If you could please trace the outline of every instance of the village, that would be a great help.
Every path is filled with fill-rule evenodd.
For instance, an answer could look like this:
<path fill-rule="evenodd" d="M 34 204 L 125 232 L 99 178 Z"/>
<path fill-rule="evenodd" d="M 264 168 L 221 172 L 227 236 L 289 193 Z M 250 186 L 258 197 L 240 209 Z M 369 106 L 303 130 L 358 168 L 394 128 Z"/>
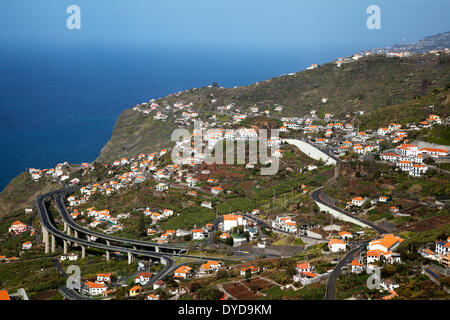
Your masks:
<path fill-rule="evenodd" d="M 433 172 L 449 173 L 437 165 L 450 162 L 448 147 L 411 139 L 418 132 L 449 124 L 450 120 L 431 112 L 423 119 L 408 124 L 386 123 L 378 128 L 360 130 L 358 118 L 364 115 L 364 111 L 349 112 L 339 119 L 333 113 L 313 110 L 303 117 L 283 116 L 284 106 L 279 104 L 240 106 L 235 103 L 220 105 L 212 95 L 210 101 L 216 110 L 207 113 L 198 108 L 194 102 L 180 100 L 170 105 L 155 99 L 133 106 L 132 110 L 156 121 L 173 121 L 179 128 L 193 129 L 190 134 L 157 152 L 141 153 L 131 157 L 123 157 L 108 163 L 83 163 L 77 166 L 64 161 L 49 169 L 28 168 L 29 178 L 37 183 L 51 180 L 77 189 L 64 200 L 72 219 L 83 227 L 100 232 L 162 244 L 182 244 L 191 251 L 200 252 L 209 246 L 220 258 L 201 264 L 184 262 L 169 279 L 153 281 L 159 267 L 153 265 L 128 280 L 126 297 L 146 297 L 149 301 L 164 298 L 179 299 L 195 291 L 190 286 L 194 280 L 209 278 L 221 299 L 240 299 L 239 290 L 250 291 L 260 298 L 270 295 L 270 288 L 277 287 L 295 292 L 312 284 L 324 289 L 324 285 L 340 258 L 360 243 L 368 243 L 343 269 L 347 273 L 369 275 L 385 265 L 403 264 L 401 254 L 395 251 L 404 240 L 398 233 L 375 234 L 373 230 L 342 221 L 333 221 L 333 217 L 318 209 L 308 195 L 322 185 L 316 176 L 324 175 L 330 178 L 330 164 L 320 160 L 297 160 L 299 153 L 287 140 L 299 140 L 344 163 L 371 161 L 385 165 L 398 175 L 422 181 L 433 176 Z M 337 199 L 342 208 L 358 219 L 370 219 L 370 212 L 380 211 L 396 218 L 416 219 L 398 203 L 405 203 L 391 192 L 380 191 L 376 194 L 345 194 Z M 244 160 L 226 171 L 217 165 L 204 164 L 207 158 L 222 143 L 235 142 L 248 146 L 257 141 L 271 150 L 271 156 L 256 163 Z M 436 282 L 449 272 L 449 240 L 435 239 L 416 251 L 424 258 L 436 262 L 421 270 Z M 113 297 L 116 289 L 125 285 L 113 285 L 112 272 L 105 270 L 94 278 L 86 280 L 80 293 L 90 296 Z M 19 237 L 31 232 L 16 252 L 34 251 L 38 246 L 35 227 L 17 220 L 9 227 L 8 234 Z M 281 190 L 277 176 L 270 178 L 255 178 L 256 170 L 271 164 L 275 159 L 282 161 L 281 173 L 289 186 Z M 288 277 L 277 278 L 273 271 L 274 262 L 258 264 L 265 259 L 280 259 L 287 256 L 289 260 Z M 386 277 L 380 281 L 383 300 L 395 298 L 401 285 Z M 260 133 L 251 119 L 270 119 L 278 124 L 267 136 Z M 253 193 L 256 200 L 247 205 L 246 191 L 239 184 L 250 176 L 253 180 Z M 357 54 L 349 58 L 338 58 L 336 67 L 359 60 L 363 55 Z M 226 260 L 238 254 L 259 262 L 252 264 Z M 80 260 L 76 251 L 59 257 L 62 263 Z M 214 283 L 222 269 L 231 282 Z M 21 257 L 1 255 L 0 261 L 6 263 L 14 262 Z M 326 96 L 316 103 L 321 107 L 330 103 Z M 408 53 L 388 53 L 387 56 L 408 57 Z M 443 210 L 446 205 L 435 200 L 437 210 Z M 258 184 L 263 183 L 271 191 L 266 193 Z M 130 195 L 134 196 L 133 202 L 122 203 Z M 318 65 L 313 64 L 308 70 L 317 69 Z M 233 175 L 232 170 L 239 170 L 239 175 Z M 170 96 L 177 98 L 182 92 Z M 275 204 L 283 209 L 276 211 Z M 259 282 L 251 288 L 252 281 Z M 232 200 L 239 195 L 239 202 Z M 197 92 L 196 88 L 185 92 Z M 312 255 L 315 259 L 303 259 Z"/>

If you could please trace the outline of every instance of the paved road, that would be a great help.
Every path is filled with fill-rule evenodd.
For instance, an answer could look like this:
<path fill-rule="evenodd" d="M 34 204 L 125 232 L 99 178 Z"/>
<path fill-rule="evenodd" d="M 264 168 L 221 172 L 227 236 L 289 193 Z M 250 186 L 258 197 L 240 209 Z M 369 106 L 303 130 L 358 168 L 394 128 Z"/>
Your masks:
<path fill-rule="evenodd" d="M 355 253 L 360 251 L 362 247 L 366 246 L 369 241 L 360 241 L 356 242 L 352 242 L 353 248 L 340 260 L 333 270 L 328 279 L 325 298 L 327 300 L 335 300 L 335 290 L 338 277 L 342 271 L 342 267 L 347 263 L 351 261 Z M 338 211 L 343 214 L 362 222 L 375 230 L 380 234 L 389 233 L 381 227 L 376 225 L 369 221 L 364 220 L 354 216 L 328 202 L 322 191 L 323 187 L 320 187 L 310 193 L 311 198 L 316 201 L 328 207 Z"/>
<path fill-rule="evenodd" d="M 362 219 L 349 213 L 344 210 L 339 208 L 332 204 L 326 201 L 325 195 L 323 192 L 323 187 L 320 187 L 310 193 L 310 197 L 314 200 L 335 210 L 349 217 L 359 221 L 367 225 L 378 232 L 378 233 L 383 234 L 388 233 L 388 231 L 377 225 L 368 220 Z"/>
<path fill-rule="evenodd" d="M 124 253 L 130 253 L 134 255 L 159 259 L 161 261 L 165 264 L 164 268 L 157 275 L 163 278 L 176 262 L 166 253 L 159 253 L 133 249 L 117 246 L 106 245 L 77 238 L 67 235 L 58 229 L 51 223 L 47 209 L 43 201 L 49 197 L 59 194 L 60 190 L 57 190 L 38 197 L 37 205 L 41 220 L 42 225 L 52 234 L 59 238 L 90 247 L 111 251 L 116 251 Z M 61 293 L 66 296 L 75 297 L 74 293 L 66 288 L 60 288 Z"/>
<path fill-rule="evenodd" d="M 111 251 L 116 251 L 124 253 L 130 253 L 137 256 L 141 256 L 159 259 L 164 265 L 163 269 L 154 277 L 150 283 L 151 284 L 163 278 L 175 270 L 175 261 L 171 256 L 182 256 L 178 254 L 163 252 L 158 252 L 133 249 L 125 247 L 104 244 L 73 237 L 66 234 L 55 227 L 52 223 L 48 212 L 44 202 L 48 198 L 55 196 L 60 199 L 60 195 L 66 191 L 66 189 L 62 190 L 58 190 L 39 196 L 37 200 L 37 206 L 41 221 L 41 223 L 49 233 L 54 235 L 58 238 L 85 246 Z M 66 287 L 61 287 L 59 290 L 63 295 L 69 299 L 89 299 Z M 201 261 L 212 260 L 225 260 L 218 258 L 182 254 L 183 257 L 197 259 Z M 118 242 L 127 243 L 129 239 L 118 238 Z M 98 234 L 98 238 L 110 238 L 102 234 Z M 58 206 L 60 212 L 63 206 L 65 208 L 61 202 Z"/>
<path fill-rule="evenodd" d="M 347 254 L 340 260 L 331 273 L 328 278 L 325 297 L 326 300 L 334 300 L 335 298 L 335 290 L 337 282 L 337 280 L 342 271 L 342 267 L 344 266 L 353 259 L 355 253 L 356 254 L 362 248 L 358 246 L 345 253 Z"/>

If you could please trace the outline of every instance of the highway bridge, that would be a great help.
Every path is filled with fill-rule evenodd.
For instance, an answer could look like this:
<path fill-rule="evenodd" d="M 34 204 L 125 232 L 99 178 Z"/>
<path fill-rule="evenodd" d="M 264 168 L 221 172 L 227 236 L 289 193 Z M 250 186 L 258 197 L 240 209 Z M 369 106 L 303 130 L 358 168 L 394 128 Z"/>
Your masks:
<path fill-rule="evenodd" d="M 120 252 L 128 255 L 128 261 L 130 264 L 134 260 L 136 256 L 147 257 L 153 260 L 159 261 L 165 265 L 157 277 L 162 278 L 173 270 L 175 262 L 172 257 L 177 257 L 181 256 L 199 260 L 224 260 L 219 258 L 192 255 L 188 255 L 185 247 L 176 246 L 164 244 L 157 244 L 144 241 L 115 237 L 87 229 L 80 226 L 73 221 L 68 213 L 63 200 L 64 196 L 72 190 L 65 188 L 42 195 L 37 198 L 37 206 L 42 227 L 43 241 L 45 248 L 45 253 L 55 252 L 57 239 L 61 240 L 63 244 L 63 252 L 67 255 L 68 248 L 71 244 L 81 247 L 82 257 L 85 258 L 85 252 L 87 247 L 95 248 L 105 250 L 108 261 L 111 252 Z M 44 202 L 51 197 L 55 197 L 58 209 L 64 221 L 66 231 L 62 231 L 55 226 Z M 94 236 L 98 239 L 92 242 L 90 236 Z"/>
<path fill-rule="evenodd" d="M 63 241 L 64 254 L 67 254 L 68 246 L 72 243 L 81 246 L 82 256 L 84 259 L 85 255 L 85 251 L 86 247 L 90 247 L 105 250 L 108 258 L 108 252 L 119 252 L 127 254 L 129 263 L 134 261 L 135 256 L 142 256 L 151 258 L 153 260 L 158 260 L 165 265 L 165 269 L 170 269 L 174 265 L 174 260 L 166 253 L 153 252 L 145 250 L 139 250 L 136 248 L 130 248 L 112 245 L 107 242 L 106 244 L 76 237 L 65 233 L 53 225 L 49 214 L 45 204 L 45 200 L 50 197 L 60 194 L 62 190 L 58 190 L 39 196 L 37 200 L 37 206 L 39 213 L 42 226 L 43 240 L 45 247 L 45 253 L 49 253 L 50 249 L 50 244 L 49 233 L 51 236 L 51 252 L 54 253 L 56 248 L 56 239 L 59 239 Z"/>
<path fill-rule="evenodd" d="M 131 239 L 121 238 L 93 231 L 81 226 L 74 221 L 68 212 L 64 202 L 64 197 L 68 194 L 75 192 L 78 188 L 67 188 L 64 184 L 64 188 L 55 194 L 56 202 L 58 209 L 64 222 L 64 230 L 69 235 L 73 235 L 78 238 L 82 237 L 82 236 L 88 239 L 93 236 L 109 244 L 114 243 L 118 243 L 124 246 L 131 246 L 135 249 L 142 249 L 150 251 L 159 252 L 178 254 L 182 254 L 187 252 L 186 246 L 153 243 L 146 241 Z"/>

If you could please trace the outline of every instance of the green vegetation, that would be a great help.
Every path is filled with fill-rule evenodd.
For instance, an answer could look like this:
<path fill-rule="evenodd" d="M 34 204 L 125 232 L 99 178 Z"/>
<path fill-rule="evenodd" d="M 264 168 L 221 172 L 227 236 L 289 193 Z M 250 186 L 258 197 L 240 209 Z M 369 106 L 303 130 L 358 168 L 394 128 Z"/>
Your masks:
<path fill-rule="evenodd" d="M 52 259 L 41 259 L 37 260 L 19 261 L 7 264 L 6 263 L 0 264 L 0 288 L 6 289 L 10 292 L 14 293 L 20 288 L 24 288 L 32 300 L 34 295 L 50 290 L 56 289 L 61 285 L 65 283 L 65 278 L 60 275 L 54 267 L 54 263 Z"/>
<path fill-rule="evenodd" d="M 42 194 L 56 189 L 60 187 L 60 184 L 52 182 L 50 178 L 43 177 L 37 181 L 33 181 L 27 171 L 20 174 L 9 183 L 0 194 L 0 216 L 5 214 L 13 210 L 23 209 L 27 207 L 32 207 L 38 194 Z"/>
<path fill-rule="evenodd" d="M 446 125 L 437 125 L 439 126 L 435 126 L 424 135 L 421 139 L 422 140 L 432 143 L 443 145 L 450 145 L 450 126 Z"/>
<path fill-rule="evenodd" d="M 336 290 L 336 298 L 341 300 L 349 298 L 364 291 L 366 287 L 365 286 L 366 282 L 369 277 L 370 276 L 365 272 L 358 274 L 352 274 L 354 273 L 342 275 L 338 278 Z"/>
<path fill-rule="evenodd" d="M 215 212 L 212 211 L 206 208 L 200 207 L 192 207 L 185 210 L 178 216 L 174 217 L 170 219 L 166 222 L 161 223 L 160 227 L 162 230 L 173 229 L 182 229 L 191 228 L 195 225 L 198 227 L 202 226 L 207 223 L 213 221 L 215 217 Z"/>
<path fill-rule="evenodd" d="M 437 88 L 427 95 L 415 98 L 402 103 L 389 106 L 380 109 L 376 109 L 364 115 L 359 119 L 360 123 L 360 128 L 364 130 L 369 129 L 377 130 L 380 126 L 385 126 L 391 123 L 398 123 L 403 126 L 409 123 L 417 123 L 426 119 L 430 113 L 432 113 L 444 117 L 450 113 L 450 106 L 449 101 L 450 87 L 443 89 Z M 448 129 L 435 129 L 440 127 L 434 127 L 431 131 L 433 132 L 427 141 L 440 144 L 449 144 L 449 136 Z M 441 137 L 438 135 L 445 133 L 446 137 L 439 138 Z M 430 108 L 433 104 L 435 108 Z M 411 135 L 407 138 L 411 140 Z"/>
<path fill-rule="evenodd" d="M 262 291 L 262 292 L 267 295 L 260 299 L 267 300 L 319 300 L 323 300 L 325 295 L 326 285 L 325 283 L 317 283 L 299 289 L 296 291 L 292 289 L 282 290 L 279 286 L 275 286 Z"/>

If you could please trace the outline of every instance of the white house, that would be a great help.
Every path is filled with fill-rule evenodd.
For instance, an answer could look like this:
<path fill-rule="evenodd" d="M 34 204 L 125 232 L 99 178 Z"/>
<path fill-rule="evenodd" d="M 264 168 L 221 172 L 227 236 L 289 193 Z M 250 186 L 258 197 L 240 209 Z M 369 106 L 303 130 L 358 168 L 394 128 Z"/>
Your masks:
<path fill-rule="evenodd" d="M 24 250 L 28 250 L 32 248 L 32 243 L 30 241 L 26 241 L 28 242 L 23 243 L 22 248 Z"/>
<path fill-rule="evenodd" d="M 156 290 L 161 288 L 162 289 L 166 288 L 164 287 L 166 286 L 164 281 L 163 280 L 159 280 L 153 284 L 153 289 Z"/>
<path fill-rule="evenodd" d="M 241 276 L 245 276 L 247 270 L 250 270 L 251 274 L 255 274 L 255 273 L 259 272 L 260 268 L 258 267 L 251 266 L 244 268 L 240 270 L 240 272 Z"/>
<path fill-rule="evenodd" d="M 399 286 L 399 285 L 391 280 L 388 279 L 386 280 L 381 281 L 380 286 L 385 290 L 390 291 L 388 290 L 393 290 L 400 287 Z"/>
<path fill-rule="evenodd" d="M 355 259 L 353 259 L 351 264 L 352 268 L 351 272 L 354 273 L 359 273 L 363 271 L 363 266 L 361 262 Z"/>
<path fill-rule="evenodd" d="M 301 263 L 297 264 L 296 269 L 296 270 L 298 273 L 303 272 L 312 272 L 312 266 L 307 262 L 303 263 Z"/>
<path fill-rule="evenodd" d="M 136 284 L 140 284 L 144 285 L 148 283 L 150 280 L 152 276 L 152 273 L 148 272 L 141 272 L 136 276 L 135 281 Z"/>
<path fill-rule="evenodd" d="M 200 271 L 202 273 L 206 273 L 218 271 L 220 267 L 221 266 L 219 261 L 208 261 L 204 264 L 202 264 Z"/>
<path fill-rule="evenodd" d="M 446 240 L 448 241 L 438 241 L 436 242 L 435 251 L 438 255 L 444 255 L 450 252 L 450 237 Z"/>
<path fill-rule="evenodd" d="M 84 285 L 84 292 L 87 293 L 92 296 L 95 296 L 103 294 L 106 290 L 107 289 L 106 285 L 102 283 L 98 283 L 90 281 L 87 281 Z"/>
<path fill-rule="evenodd" d="M 356 198 L 352 198 L 351 204 L 355 206 L 358 206 L 359 207 L 363 205 L 365 201 L 365 199 L 361 197 L 354 197 Z"/>
<path fill-rule="evenodd" d="M 192 239 L 195 240 L 203 240 L 205 237 L 203 230 L 199 229 L 194 229 L 196 230 L 192 230 Z"/>
<path fill-rule="evenodd" d="M 192 268 L 188 266 L 181 266 L 175 270 L 174 274 L 174 278 L 185 279 L 187 279 L 190 274 L 191 274 L 192 270 Z"/>
<path fill-rule="evenodd" d="M 211 189 L 211 193 L 215 195 L 221 194 L 220 193 L 224 190 L 220 187 L 212 187 Z"/>
<path fill-rule="evenodd" d="M 111 282 L 111 273 L 99 273 L 101 274 L 97 274 L 97 281 L 98 283 L 107 282 Z"/>
<path fill-rule="evenodd" d="M 331 252 L 335 252 L 346 251 L 346 244 L 343 240 L 339 239 L 330 239 L 328 243 L 328 246 Z"/>
<path fill-rule="evenodd" d="M 352 239 L 353 238 L 353 234 L 349 232 L 345 231 L 343 231 L 339 233 L 339 237 L 344 240 Z"/>
<path fill-rule="evenodd" d="M 380 239 L 374 240 L 370 242 L 369 241 L 368 250 L 380 250 L 383 252 L 393 251 L 402 241 L 403 243 L 403 239 L 392 234 L 383 234 L 383 237 Z"/>
<path fill-rule="evenodd" d="M 155 190 L 156 188 L 156 191 L 160 191 L 160 192 L 168 190 L 169 187 L 168 186 L 166 183 L 160 183 L 156 186 Z"/>
<path fill-rule="evenodd" d="M 224 231 L 230 231 L 234 228 L 238 227 L 239 226 L 245 226 L 247 225 L 247 221 L 243 216 L 234 214 L 227 214 L 223 216 L 224 224 L 223 222 Z"/>
<path fill-rule="evenodd" d="M 297 231 L 297 226 L 295 221 L 294 221 L 289 217 L 276 216 L 278 217 L 276 219 L 272 221 L 272 226 L 275 228 L 280 229 L 286 232 L 292 233 L 296 233 Z"/>

